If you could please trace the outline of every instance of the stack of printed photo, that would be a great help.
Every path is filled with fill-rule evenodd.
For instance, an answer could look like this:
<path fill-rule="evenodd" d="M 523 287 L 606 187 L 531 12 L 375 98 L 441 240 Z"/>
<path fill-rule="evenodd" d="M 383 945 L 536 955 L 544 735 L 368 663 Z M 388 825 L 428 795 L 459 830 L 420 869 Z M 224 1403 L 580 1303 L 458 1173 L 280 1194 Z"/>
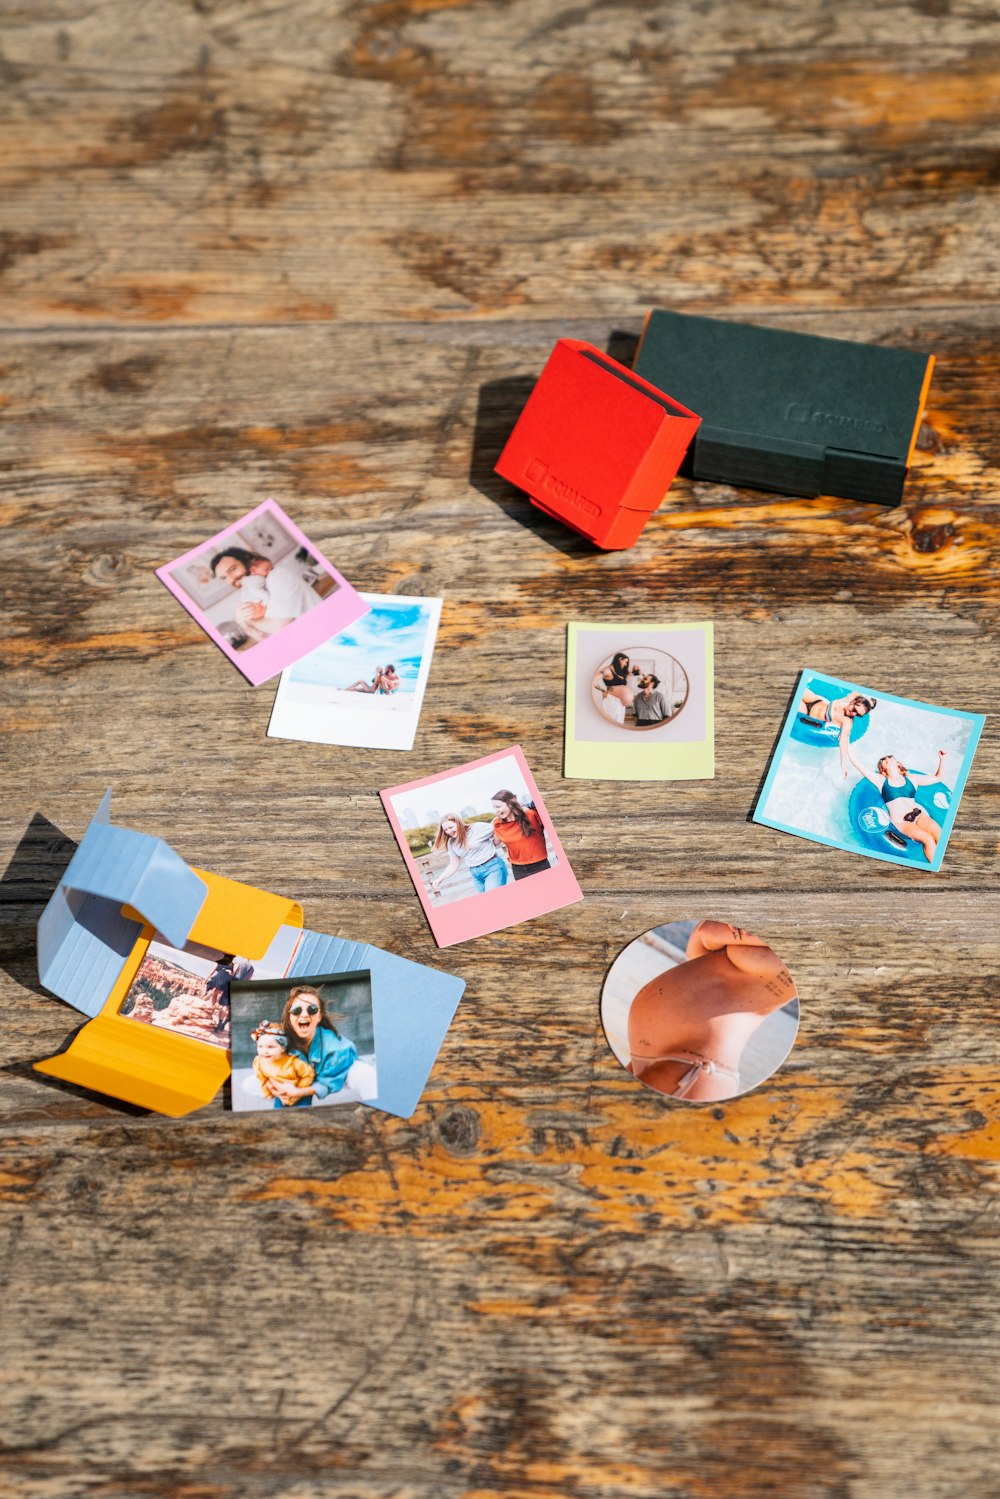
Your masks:
<path fill-rule="evenodd" d="M 416 1108 L 465 986 L 464 980 L 374 946 L 304 929 L 302 907 L 293 900 L 190 867 L 164 840 L 112 824 L 107 792 L 38 923 L 39 976 L 48 990 L 90 1018 L 62 1051 L 35 1064 L 38 1071 L 177 1118 L 211 1101 L 232 1070 L 231 1099 L 233 1109 L 288 1109 L 357 1102 L 405 1118 Z"/>
<path fill-rule="evenodd" d="M 359 593 L 271 498 L 222 531 L 156 571 L 159 578 L 215 643 L 254 686 L 281 674 L 268 733 L 271 737 L 359 747 L 408 750 L 413 746 L 441 611 L 441 599 Z"/>

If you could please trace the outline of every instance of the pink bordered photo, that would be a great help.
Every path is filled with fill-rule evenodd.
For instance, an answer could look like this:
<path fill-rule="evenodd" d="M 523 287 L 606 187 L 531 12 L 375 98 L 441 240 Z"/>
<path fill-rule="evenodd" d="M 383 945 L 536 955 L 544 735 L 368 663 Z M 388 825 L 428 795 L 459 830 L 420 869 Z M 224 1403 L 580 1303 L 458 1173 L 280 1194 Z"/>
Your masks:
<path fill-rule="evenodd" d="M 581 900 L 582 894 L 521 751 L 516 746 L 439 774 L 381 791 L 381 798 L 437 945 L 444 947 L 494 932 Z"/>
<path fill-rule="evenodd" d="M 268 499 L 212 538 L 156 570 L 156 575 L 253 686 L 267 681 L 367 613 L 369 606 L 272 498 Z"/>

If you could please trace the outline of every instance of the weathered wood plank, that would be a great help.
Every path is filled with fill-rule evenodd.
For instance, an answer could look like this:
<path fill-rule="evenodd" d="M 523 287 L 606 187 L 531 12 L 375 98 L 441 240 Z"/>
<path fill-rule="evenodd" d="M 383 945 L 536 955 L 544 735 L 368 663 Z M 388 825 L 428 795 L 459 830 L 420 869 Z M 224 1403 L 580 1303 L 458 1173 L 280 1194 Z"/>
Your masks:
<path fill-rule="evenodd" d="M 996 1491 L 996 942 L 1000 767 L 991 717 L 940 876 L 868 864 L 746 822 L 799 665 L 992 715 L 998 666 L 996 66 L 996 19 L 965 0 L 860 5 L 456 3 L 450 0 L 265 4 L 1 0 L 0 22 L 0 372 L 4 759 L 0 1139 L 1 1499 L 708 1499 L 963 1499 Z M 468 993 L 412 1121 L 357 1110 L 275 1119 L 208 1110 L 168 1122 L 39 1077 L 29 1065 L 72 1033 L 78 1017 L 39 991 L 32 948 L 38 912 L 108 782 L 121 822 L 164 835 L 191 861 L 302 899 L 311 925 L 380 944 L 466 977 Z M 573 333 L 623 355 L 655 302 L 936 352 L 940 358 L 905 504 L 894 510 L 679 482 L 633 552 L 599 556 L 491 475 L 492 463 L 555 337 Z M 250 690 L 155 580 L 152 569 L 272 493 L 360 588 L 445 595 L 447 604 L 416 750 L 407 757 L 266 740 L 271 689 Z M 626 1077 L 603 1042 L 597 1001 L 606 968 L 627 940 L 659 921 L 708 913 L 761 930 L 789 962 L 803 999 L 801 1036 L 784 1070 L 753 1096 L 709 1109 L 673 1109 Z M 520 741 L 586 894 L 582 904 L 443 954 L 435 950 L 377 800 L 378 787 Z M 564 625 L 610 615 L 716 621 L 717 780 L 680 786 L 593 785 L 561 779 Z"/>
<path fill-rule="evenodd" d="M 311 3 L 263 8 L 206 4 L 85 5 L 68 0 L 44 8 L 7 3 L 0 316 L 16 323 L 232 323 L 635 314 L 655 300 L 702 309 L 945 304 L 996 297 L 999 254 L 990 201 L 998 144 L 995 16 L 977 5 L 914 4 L 766 7 L 741 0 L 726 5 L 566 7 L 556 0 L 506 6 L 409 0 L 359 6 Z"/>

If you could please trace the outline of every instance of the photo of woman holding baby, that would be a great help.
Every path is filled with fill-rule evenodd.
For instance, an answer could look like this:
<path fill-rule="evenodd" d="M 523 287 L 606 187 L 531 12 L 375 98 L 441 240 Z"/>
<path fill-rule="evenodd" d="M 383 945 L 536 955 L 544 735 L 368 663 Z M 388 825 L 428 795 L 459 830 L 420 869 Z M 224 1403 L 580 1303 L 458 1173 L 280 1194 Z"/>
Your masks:
<path fill-rule="evenodd" d="M 325 1009 L 322 998 L 317 989 L 305 985 L 292 988 L 283 1009 L 279 1025 L 287 1038 L 289 1053 L 295 1052 L 313 1068 L 314 1077 L 310 1084 L 298 1085 L 285 1078 L 271 1083 L 276 1096 L 284 1106 L 295 1106 L 322 1100 L 345 1087 L 349 1070 L 358 1057 L 356 1045 L 338 1030 L 334 1017 Z"/>
<path fill-rule="evenodd" d="M 370 973 L 364 969 L 296 981 L 290 979 L 234 984 L 232 992 L 232 1096 L 234 1109 L 279 1109 L 368 1101 L 378 1095 Z"/>

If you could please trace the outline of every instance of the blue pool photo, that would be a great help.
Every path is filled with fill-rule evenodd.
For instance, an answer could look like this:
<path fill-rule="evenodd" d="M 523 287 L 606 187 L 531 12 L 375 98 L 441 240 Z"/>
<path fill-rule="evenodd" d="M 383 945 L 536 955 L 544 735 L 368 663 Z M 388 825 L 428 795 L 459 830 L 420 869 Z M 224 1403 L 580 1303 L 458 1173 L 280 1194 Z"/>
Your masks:
<path fill-rule="evenodd" d="M 753 818 L 756 822 L 824 844 L 890 862 L 939 869 L 984 720 L 981 715 L 945 709 L 880 692 L 809 670 L 802 672 Z"/>

